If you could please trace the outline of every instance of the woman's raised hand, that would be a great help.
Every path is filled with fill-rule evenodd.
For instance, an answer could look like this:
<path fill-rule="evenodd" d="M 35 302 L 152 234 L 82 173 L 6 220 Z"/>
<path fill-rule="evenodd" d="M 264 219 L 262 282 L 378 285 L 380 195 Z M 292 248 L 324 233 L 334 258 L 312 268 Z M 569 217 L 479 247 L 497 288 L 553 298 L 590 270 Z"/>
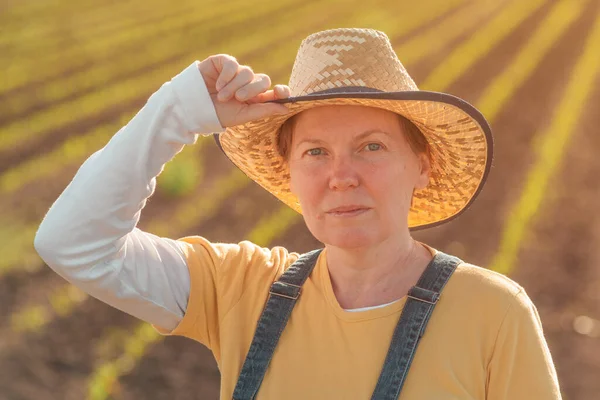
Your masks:
<path fill-rule="evenodd" d="M 270 91 L 271 81 L 268 75 L 264 74 L 254 73 L 249 66 L 240 65 L 234 57 L 224 54 L 209 56 L 199 64 L 199 69 L 213 101 L 219 121 L 223 127 L 230 127 L 277 114 L 284 114 L 289 111 L 285 105 L 274 103 L 265 103 L 272 100 L 290 97 L 290 88 L 285 85 L 277 85 Z"/>

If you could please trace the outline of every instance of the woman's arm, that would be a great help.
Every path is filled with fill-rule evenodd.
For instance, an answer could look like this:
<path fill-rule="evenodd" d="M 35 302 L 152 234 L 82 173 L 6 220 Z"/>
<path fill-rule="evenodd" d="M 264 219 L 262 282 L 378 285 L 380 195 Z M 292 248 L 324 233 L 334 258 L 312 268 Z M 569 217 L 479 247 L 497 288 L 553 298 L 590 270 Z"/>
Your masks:
<path fill-rule="evenodd" d="M 492 358 L 488 366 L 487 400 L 560 400 L 561 396 L 557 376 L 550 352 L 543 333 L 542 326 L 537 310 L 525 292 L 521 290 L 515 297 L 505 316 L 497 336 Z"/>
<path fill-rule="evenodd" d="M 72 181 L 52 206 L 40 226 L 34 241 L 35 248 L 46 263 L 61 276 L 93 296 L 119 309 L 144 320 L 165 328 L 174 328 L 184 315 L 189 293 L 189 275 L 185 259 L 177 241 L 158 237 L 135 228 L 147 199 L 155 190 L 157 176 L 168 162 L 187 144 L 193 144 L 198 136 L 195 132 L 206 133 L 223 131 L 196 61 L 153 94 L 136 116 L 113 137 L 106 146 L 89 157 L 81 167 Z"/>
<path fill-rule="evenodd" d="M 271 83 L 267 75 L 254 73 L 251 68 L 239 65 L 235 58 L 221 54 L 209 57 L 200 63 L 195 62 L 152 95 L 146 104 L 131 121 L 116 134 L 105 147 L 88 158 L 69 185 L 52 206 L 39 227 L 34 244 L 37 251 L 47 264 L 60 275 L 86 292 L 112 306 L 167 330 L 175 328 L 185 314 L 190 288 L 189 271 L 181 242 L 152 235 L 136 228 L 142 208 L 156 188 L 156 177 L 167 163 L 187 144 L 193 144 L 199 133 L 222 132 L 223 128 L 288 111 L 284 105 L 265 102 L 289 96 L 289 87 L 276 85 L 275 90 L 269 90 Z"/>

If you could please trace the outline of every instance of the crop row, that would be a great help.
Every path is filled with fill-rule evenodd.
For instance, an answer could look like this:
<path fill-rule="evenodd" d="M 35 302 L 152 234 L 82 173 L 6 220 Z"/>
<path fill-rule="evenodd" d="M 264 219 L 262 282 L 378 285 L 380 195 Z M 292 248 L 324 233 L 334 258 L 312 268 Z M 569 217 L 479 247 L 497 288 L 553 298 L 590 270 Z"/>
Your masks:
<path fill-rule="evenodd" d="M 588 38 L 583 52 L 574 67 L 565 91 L 549 126 L 536 140 L 539 149 L 536 160 L 526 176 L 523 190 L 508 214 L 508 219 L 504 228 L 498 250 L 492 260 L 490 268 L 505 273 L 511 272 L 514 267 L 517 255 L 535 217 L 547 196 L 547 191 L 550 180 L 554 177 L 559 167 L 572 136 L 586 106 L 593 89 L 597 87 L 600 77 L 600 58 L 597 53 L 600 46 L 600 13 L 597 18 Z"/>
<path fill-rule="evenodd" d="M 141 69 L 139 73 L 101 85 L 99 79 L 105 78 L 100 68 L 94 71 L 101 71 L 99 76 L 90 73 L 89 80 L 99 87 L 94 91 L 31 114 L 21 119 L 0 127 L 0 152 L 33 139 L 37 139 L 74 121 L 74 116 L 80 118 L 101 115 L 116 104 L 128 104 L 137 99 L 158 81 L 163 81 L 168 78 L 167 74 L 180 69 L 182 61 L 197 49 L 205 51 L 217 51 L 226 39 L 212 40 L 206 35 L 201 35 L 203 27 L 199 25 L 185 33 L 186 40 L 175 46 L 173 39 L 155 42 L 152 46 L 147 46 L 145 52 L 137 55 L 135 69 Z M 257 30 L 259 33 L 250 34 L 236 41 L 234 48 L 238 53 L 249 54 L 264 43 L 258 40 L 260 34 L 264 36 L 265 31 Z M 286 34 L 289 25 L 282 24 L 269 27 L 276 33 Z M 112 67 L 127 69 L 128 63 L 121 63 L 116 59 Z M 278 35 L 268 36 L 264 42 L 278 43 Z M 281 17 L 282 21 L 288 23 L 293 17 L 293 12 Z M 51 88 L 55 91 L 66 91 L 63 86 Z M 237 16 L 241 20 L 246 17 L 242 14 Z"/>
<path fill-rule="evenodd" d="M 97 40 L 101 41 L 105 35 L 110 35 L 116 32 L 125 32 L 139 26 L 160 22 L 163 16 L 167 18 L 176 15 L 198 12 L 198 3 L 182 1 L 174 4 L 168 9 L 156 5 L 157 1 L 144 3 L 140 2 L 130 1 L 126 2 L 100 4 L 96 3 L 96 7 L 75 13 L 72 8 L 65 12 L 59 12 L 55 10 L 39 24 L 13 24 L 8 21 L 4 34 L 0 34 L 0 45 L 12 46 L 9 51 L 12 62 L 29 64 L 33 55 L 41 56 L 43 61 L 47 61 L 49 57 L 59 56 L 65 51 L 64 47 L 72 42 L 83 43 Z M 38 54 L 42 49 L 48 54 Z M 145 8 L 144 12 L 140 13 L 141 6 Z M 209 2 L 208 7 L 214 8 Z M 77 55 L 85 55 L 84 52 Z M 114 17 L 119 14 L 119 18 Z"/>
<path fill-rule="evenodd" d="M 223 39 L 215 40 L 214 36 L 226 30 L 229 24 L 242 22 L 252 18 L 260 18 L 266 14 L 283 7 L 296 0 L 287 0 L 275 7 L 256 8 L 254 12 L 246 12 L 241 0 L 227 2 L 227 7 L 215 8 L 204 13 L 193 13 L 182 11 L 183 15 L 165 15 L 156 23 L 150 26 L 145 25 L 135 26 L 126 31 L 119 31 L 96 40 L 85 41 L 79 45 L 66 46 L 64 50 L 49 54 L 45 57 L 28 58 L 24 61 L 16 64 L 24 82 L 31 82 L 31 76 L 27 76 L 27 70 L 36 68 L 41 64 L 48 67 L 43 69 L 41 77 L 37 72 L 35 79 L 40 79 L 51 74 L 60 76 L 55 79 L 47 79 L 38 83 L 35 88 L 36 95 L 34 104 L 28 90 L 17 91 L 7 98 L 7 110 L 3 112 L 5 117 L 21 115 L 33 106 L 38 107 L 65 100 L 108 83 L 113 83 L 126 77 L 168 62 L 201 46 L 218 47 Z M 11 74 L 11 84 L 16 85 L 20 80 Z M 223 15 L 228 15 L 228 20 L 224 20 Z"/>
<path fill-rule="evenodd" d="M 478 1 L 471 5 L 461 8 L 429 29 L 408 39 L 395 48 L 397 54 L 404 65 L 413 65 L 429 56 L 436 54 L 446 48 L 457 39 L 466 34 L 472 31 L 478 31 L 477 27 L 482 27 L 482 21 L 485 21 L 501 7 L 502 3 L 494 1 Z"/>
<path fill-rule="evenodd" d="M 132 6 L 140 7 L 140 3 L 127 2 L 129 10 L 123 10 L 121 18 L 114 18 L 95 24 L 87 24 L 83 27 L 73 26 L 74 21 L 79 21 L 71 16 L 63 17 L 71 22 L 56 32 L 28 41 L 25 32 L 19 35 L 12 31 L 10 37 L 18 51 L 14 58 L 15 64 L 27 72 L 39 65 L 36 60 L 42 62 L 46 68 L 37 70 L 37 75 L 26 77 L 24 72 L 12 71 L 18 75 L 11 75 L 11 82 L 3 82 L 2 92 L 19 87 L 25 83 L 63 73 L 73 67 L 84 64 L 89 61 L 107 61 L 103 58 L 111 51 L 117 53 L 127 44 L 134 42 L 144 45 L 151 43 L 170 30 L 184 27 L 191 21 L 213 25 L 210 20 L 216 19 L 220 21 L 225 12 L 235 13 L 240 11 L 227 6 L 217 7 L 209 3 L 210 8 L 202 10 L 197 3 L 173 3 L 177 6 L 167 10 L 163 7 L 155 7 L 141 15 Z M 44 46 L 50 46 L 56 41 L 59 47 L 39 54 Z M 31 57 L 27 50 L 38 51 L 37 57 Z M 109 13 L 120 12 L 109 8 L 105 11 Z M 91 17 L 95 18 L 99 16 L 95 12 Z M 184 19 L 181 23 L 177 23 L 178 18 Z M 34 29 L 30 25 L 23 29 Z M 162 14 L 164 18 L 155 19 Z M 20 75 L 21 79 L 14 80 Z"/>
<path fill-rule="evenodd" d="M 509 101 L 516 90 L 529 78 L 552 47 L 583 13 L 588 0 L 560 0 L 554 4 L 531 37 L 529 37 L 511 63 L 488 85 L 478 101 L 478 107 L 489 120 L 495 119 L 502 107 Z"/>
<path fill-rule="evenodd" d="M 84 14 L 98 12 L 105 8 L 107 4 L 92 0 L 80 0 L 75 6 L 60 0 L 51 0 L 42 2 L 22 2 L 12 1 L 4 2 L 2 12 L 0 15 L 0 23 L 7 29 L 1 33 L 1 37 L 12 37 L 14 33 L 19 33 L 18 38 L 41 37 L 52 32 L 56 25 L 53 21 L 63 21 L 63 17 L 73 16 L 74 13 Z M 1 41 L 1 45 L 11 41 Z M 19 27 L 22 31 L 14 29 Z M 28 25 L 23 23 L 28 21 Z"/>
<path fill-rule="evenodd" d="M 10 328 L 14 333 L 21 334 L 25 332 L 35 332 L 40 330 L 50 322 L 57 316 L 62 317 L 66 317 L 80 304 L 88 298 L 87 294 L 76 287 L 72 285 L 62 285 L 47 296 L 47 303 L 32 305 L 12 314 L 10 318 Z"/>
<path fill-rule="evenodd" d="M 531 0 L 527 1 L 511 0 L 496 16 L 474 35 L 460 44 L 446 60 L 438 65 L 421 85 L 421 89 L 428 90 L 437 90 L 448 87 L 467 72 L 467 70 L 479 60 L 484 58 L 489 51 L 524 21 L 530 15 L 542 6 L 547 0 Z"/>

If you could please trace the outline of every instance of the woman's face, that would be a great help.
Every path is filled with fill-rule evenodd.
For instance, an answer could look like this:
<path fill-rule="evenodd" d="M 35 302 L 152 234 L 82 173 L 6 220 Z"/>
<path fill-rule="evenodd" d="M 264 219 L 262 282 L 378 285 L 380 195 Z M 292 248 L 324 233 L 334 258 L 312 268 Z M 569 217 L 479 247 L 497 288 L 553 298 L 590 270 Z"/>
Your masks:
<path fill-rule="evenodd" d="M 297 117 L 289 157 L 292 191 L 299 199 L 308 228 L 317 239 L 326 244 L 344 248 L 354 248 L 373 245 L 395 236 L 405 235 L 408 230 L 407 218 L 414 188 L 423 188 L 428 184 L 429 163 L 425 154 L 418 155 L 414 153 L 404 135 L 403 128 L 397 115 L 388 111 L 364 106 L 321 106 L 302 112 Z"/>

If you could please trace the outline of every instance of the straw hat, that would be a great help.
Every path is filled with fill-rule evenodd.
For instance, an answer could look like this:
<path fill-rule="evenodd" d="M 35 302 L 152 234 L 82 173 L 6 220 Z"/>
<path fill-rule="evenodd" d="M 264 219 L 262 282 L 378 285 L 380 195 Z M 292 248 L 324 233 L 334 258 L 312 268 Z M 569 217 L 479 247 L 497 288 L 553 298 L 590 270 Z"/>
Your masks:
<path fill-rule="evenodd" d="M 292 97 L 276 101 L 285 104 L 292 111 L 285 115 L 278 115 L 229 128 L 216 137 L 220 147 L 232 162 L 249 177 L 296 211 L 302 212 L 296 196 L 290 191 L 290 171 L 277 149 L 278 134 L 283 123 L 295 114 L 313 107 L 328 105 L 356 105 L 376 107 L 398 113 L 413 122 L 423 133 L 429 144 L 432 157 L 432 166 L 429 184 L 425 189 L 415 191 L 408 219 L 410 229 L 430 227 L 450 220 L 464 211 L 480 192 L 491 166 L 492 154 L 492 137 L 490 127 L 479 111 L 463 100 L 449 94 L 420 91 L 397 57 L 387 36 L 382 32 L 370 29 L 352 29 L 344 28 L 323 31 L 310 35 L 301 43 L 292 71 L 289 83 Z"/>

